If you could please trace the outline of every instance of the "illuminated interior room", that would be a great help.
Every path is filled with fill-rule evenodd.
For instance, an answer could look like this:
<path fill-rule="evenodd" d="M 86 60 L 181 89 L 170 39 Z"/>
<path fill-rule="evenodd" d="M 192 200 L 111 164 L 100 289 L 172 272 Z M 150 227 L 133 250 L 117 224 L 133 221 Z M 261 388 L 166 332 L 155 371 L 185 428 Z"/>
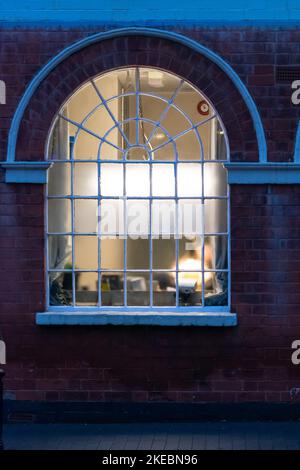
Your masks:
<path fill-rule="evenodd" d="M 62 106 L 53 123 L 48 140 L 48 159 L 54 163 L 49 171 L 47 191 L 47 235 L 48 303 L 53 307 L 97 308 L 114 309 L 122 308 L 163 309 L 209 308 L 229 305 L 228 229 L 229 199 L 226 172 L 222 164 L 229 158 L 226 134 L 220 119 L 210 102 L 201 92 L 180 77 L 160 69 L 131 67 L 110 71 L 87 82 Z"/>

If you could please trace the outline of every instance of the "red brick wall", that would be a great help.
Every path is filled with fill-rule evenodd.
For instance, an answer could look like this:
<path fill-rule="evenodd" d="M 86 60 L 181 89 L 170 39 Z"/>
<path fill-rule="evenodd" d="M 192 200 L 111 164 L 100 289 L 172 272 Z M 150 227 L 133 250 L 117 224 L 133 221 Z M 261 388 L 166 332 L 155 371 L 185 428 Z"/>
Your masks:
<path fill-rule="evenodd" d="M 36 185 L 5 184 L 0 173 L 0 330 L 8 348 L 5 388 L 9 396 L 21 400 L 159 401 L 198 402 L 206 401 L 239 402 L 259 401 L 268 402 L 284 402 L 298 399 L 290 390 L 300 386 L 300 368 L 291 364 L 291 342 L 300 337 L 300 245 L 300 188 L 296 186 L 233 186 L 231 193 L 232 259 L 232 305 L 238 316 L 238 327 L 234 328 L 108 327 L 38 327 L 35 323 L 35 312 L 44 310 L 44 187 Z M 290 85 L 279 85 L 274 82 L 274 68 L 276 64 L 297 64 L 299 31 L 245 30 L 206 30 L 182 31 L 224 57 L 240 75 L 255 99 L 262 117 L 267 137 L 270 158 L 275 161 L 292 159 L 296 126 L 300 116 L 300 108 L 290 105 Z M 92 31 L 3 31 L 0 35 L 0 78 L 7 82 L 8 105 L 0 106 L 0 152 L 4 160 L 9 125 L 19 99 L 33 75 L 56 53 L 75 40 L 92 33 Z M 47 129 L 52 116 L 64 98 L 83 78 L 82 55 L 78 54 L 57 68 L 41 87 L 28 108 L 22 126 L 16 155 L 21 159 L 41 159 Z M 201 83 L 201 73 L 208 64 L 199 56 L 186 56 L 184 48 L 177 49 L 165 41 L 159 41 L 159 53 L 152 53 L 157 43 L 146 40 L 140 42 L 133 38 L 129 40 L 98 46 L 83 56 L 89 65 L 85 70 L 90 75 L 102 69 L 116 66 L 129 57 L 131 63 L 160 64 L 183 75 L 189 74 Z M 219 71 L 211 66 L 208 76 L 216 81 L 215 86 L 206 90 L 223 115 L 235 159 L 257 160 L 257 149 L 248 115 L 235 92 Z M 218 90 L 220 79 L 226 89 Z M 64 76 L 71 80 L 63 87 Z M 77 63 L 76 74 L 71 68 Z M 189 69 L 183 65 L 189 61 Z"/>

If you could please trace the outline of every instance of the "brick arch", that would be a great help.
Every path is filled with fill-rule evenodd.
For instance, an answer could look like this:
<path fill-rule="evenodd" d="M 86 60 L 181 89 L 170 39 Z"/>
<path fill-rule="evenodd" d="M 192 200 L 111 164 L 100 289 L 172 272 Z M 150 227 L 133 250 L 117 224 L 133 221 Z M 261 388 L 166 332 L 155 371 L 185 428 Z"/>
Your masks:
<path fill-rule="evenodd" d="M 53 119 L 58 110 L 68 97 L 86 80 L 111 69 L 127 66 L 151 66 L 160 68 L 174 73 L 189 81 L 208 97 L 221 117 L 228 135 L 232 161 L 259 161 L 259 153 L 257 136 L 252 117 L 243 97 L 227 74 L 212 60 L 187 46 L 165 38 L 153 37 L 145 35 L 115 37 L 93 43 L 73 53 L 55 67 L 41 83 L 31 98 L 21 120 L 17 141 L 15 161 L 40 161 L 44 159 L 47 136 Z"/>

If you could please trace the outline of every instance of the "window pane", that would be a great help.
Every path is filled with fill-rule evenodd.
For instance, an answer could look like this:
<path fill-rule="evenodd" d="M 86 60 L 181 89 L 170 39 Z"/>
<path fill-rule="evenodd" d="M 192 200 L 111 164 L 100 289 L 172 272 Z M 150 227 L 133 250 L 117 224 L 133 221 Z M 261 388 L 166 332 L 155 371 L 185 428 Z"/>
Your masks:
<path fill-rule="evenodd" d="M 57 269 L 55 268 L 64 269 L 72 269 L 72 236 L 67 236 L 53 235 L 48 237 L 48 261 L 50 269 Z"/>
<path fill-rule="evenodd" d="M 203 233 L 203 209 L 204 205 L 203 205 L 201 200 L 193 199 L 186 199 L 182 200 L 179 200 L 178 207 L 179 216 L 178 217 L 178 229 L 179 235 L 182 235 L 190 237 L 196 236 Z"/>
<path fill-rule="evenodd" d="M 153 239 L 152 242 L 153 265 L 153 269 L 175 269 L 176 263 L 175 242 L 174 238 L 172 239 L 164 239 L 160 238 L 158 239 Z"/>
<path fill-rule="evenodd" d="M 102 104 L 98 109 L 94 111 L 91 115 L 83 124 L 85 128 L 91 131 L 95 134 L 103 138 L 108 132 L 110 130 L 115 126 L 115 124 L 112 118 L 109 113 Z M 117 137 L 112 139 L 105 137 L 108 141 L 111 141 L 118 146 L 118 135 Z"/>
<path fill-rule="evenodd" d="M 48 151 L 48 159 L 53 160 L 65 160 L 69 159 L 69 124 L 65 119 L 58 117 L 55 122 L 51 132 L 51 136 L 49 140 Z M 61 112 L 64 113 L 64 111 Z"/>
<path fill-rule="evenodd" d="M 126 160 L 131 161 L 145 161 L 149 160 L 149 156 L 147 151 L 143 147 L 139 146 L 133 146 L 127 150 L 125 154 Z M 132 121 L 132 125 L 135 126 L 135 121 Z"/>
<path fill-rule="evenodd" d="M 161 95 L 171 97 L 171 96 L 179 85 L 181 81 L 179 77 L 175 75 L 162 70 L 148 68 L 144 68 L 139 68 L 140 82 L 140 87 L 142 92 L 148 92 L 157 93 Z"/>
<path fill-rule="evenodd" d="M 100 101 L 94 88 L 90 82 L 88 82 L 81 87 L 78 91 L 74 93 L 67 103 L 68 117 L 77 123 L 81 123 L 88 114 L 94 107 L 100 103 Z"/>
<path fill-rule="evenodd" d="M 75 276 L 76 276 L 75 280 L 76 288 L 76 305 L 97 305 L 98 301 L 98 273 L 92 272 L 76 272 Z"/>
<path fill-rule="evenodd" d="M 127 200 L 126 204 L 127 208 L 127 232 L 129 236 L 136 237 L 143 237 L 149 234 L 149 209 L 150 205 L 148 200 L 136 200 Z"/>
<path fill-rule="evenodd" d="M 154 97 L 145 95 L 141 95 L 140 97 L 140 101 L 141 109 L 140 116 L 141 118 L 145 117 L 150 120 L 153 121 L 154 125 L 159 121 L 162 116 L 162 114 L 165 110 L 167 106 L 167 102 L 157 97 Z"/>
<path fill-rule="evenodd" d="M 117 269 L 124 270 L 124 240 L 117 238 L 100 238 L 101 260 L 101 269 L 108 269 L 113 270 Z"/>
<path fill-rule="evenodd" d="M 178 160 L 183 161 L 200 160 L 204 158 L 203 151 L 201 145 L 201 141 L 193 129 L 177 139 L 176 140 L 176 144 L 178 155 Z"/>
<path fill-rule="evenodd" d="M 75 207 L 75 232 L 88 233 L 97 233 L 97 224 L 98 204 L 98 200 L 84 200 L 80 199 L 74 201 Z"/>
<path fill-rule="evenodd" d="M 56 162 L 58 163 L 53 164 L 51 168 L 49 169 L 48 174 L 48 196 L 65 196 L 70 195 L 71 191 L 70 176 L 70 165 L 67 163 L 60 163 Z"/>
<path fill-rule="evenodd" d="M 164 164 L 153 164 L 152 169 L 152 193 L 153 197 L 175 197 L 175 180 L 174 165 Z"/>
<path fill-rule="evenodd" d="M 202 272 L 179 272 L 178 274 L 179 306 L 194 306 L 202 304 Z"/>
<path fill-rule="evenodd" d="M 163 237 L 167 238 L 174 237 L 175 233 L 176 225 L 176 206 L 175 201 L 171 200 L 160 200 L 152 200 L 152 233 L 153 237 Z"/>
<path fill-rule="evenodd" d="M 228 305 L 228 272 L 210 272 L 205 274 L 205 280 L 206 278 L 205 287 L 205 306 L 223 306 Z"/>
<path fill-rule="evenodd" d="M 206 99 L 194 88 L 189 84 L 185 82 L 184 86 L 175 98 L 174 103 L 176 105 L 189 116 L 193 124 L 195 124 L 204 119 L 208 118 L 213 110 L 209 107 L 208 111 L 208 115 L 204 116 L 200 113 L 198 108 L 198 104 L 206 100 Z"/>
<path fill-rule="evenodd" d="M 175 277 L 176 279 L 175 273 L 171 272 L 161 272 L 157 273 L 153 272 L 153 304 L 156 306 L 176 306 L 176 298 Z"/>
<path fill-rule="evenodd" d="M 150 247 L 149 240 L 140 238 L 135 240 L 128 237 L 127 242 L 127 269 L 150 269 Z"/>
<path fill-rule="evenodd" d="M 225 134 L 219 122 L 217 122 L 216 129 L 217 127 L 216 144 L 216 156 L 215 156 L 217 160 L 221 160 L 225 161 L 228 160 L 227 153 L 227 147 L 226 143 Z"/>
<path fill-rule="evenodd" d="M 205 217 L 205 233 L 210 233 L 227 232 L 227 200 L 210 199 L 212 200 L 206 200 L 204 205 Z"/>
<path fill-rule="evenodd" d="M 220 270 L 228 268 L 227 249 L 228 245 L 227 244 L 228 240 L 227 236 L 210 236 L 205 238 L 205 252 L 206 268 L 213 269 L 218 269 Z"/>
<path fill-rule="evenodd" d="M 154 147 L 152 151 L 151 150 L 152 158 L 153 160 L 162 161 L 174 161 L 176 158 L 176 146 L 172 143 L 168 143 L 168 144 L 161 147 L 160 147 L 162 143 L 164 140 L 169 140 L 164 138 L 164 134 L 162 132 L 160 133 L 156 133 L 154 137 L 158 140 L 153 139 L 153 143 Z M 158 139 L 158 135 L 162 137 Z M 157 150 L 155 149 L 158 148 Z"/>
<path fill-rule="evenodd" d="M 204 195 L 207 197 L 218 197 L 227 196 L 227 172 L 223 165 L 218 163 L 204 163 Z"/>
<path fill-rule="evenodd" d="M 71 156 L 75 159 L 85 159 L 96 160 L 98 152 L 99 146 L 101 142 L 98 138 L 84 131 L 79 131 L 79 132 L 76 138 L 74 136 L 69 139 L 71 139 L 70 144 Z"/>
<path fill-rule="evenodd" d="M 140 273 L 136 272 L 132 273 L 128 272 L 127 275 L 127 302 L 128 306 L 149 306 L 150 302 L 149 287 L 149 273 Z"/>
<path fill-rule="evenodd" d="M 202 242 L 201 238 L 197 237 L 192 237 L 188 238 L 184 237 L 179 240 L 179 258 L 178 262 L 179 270 L 202 270 Z"/>
<path fill-rule="evenodd" d="M 124 201 L 120 199 L 112 200 L 103 199 L 100 201 L 99 212 L 99 232 L 103 235 L 115 237 L 119 235 L 124 235 Z"/>
<path fill-rule="evenodd" d="M 201 180 L 202 171 L 201 164 L 193 163 L 179 163 L 177 172 L 178 176 L 178 197 L 198 197 L 202 195 L 202 178 Z"/>
<path fill-rule="evenodd" d="M 121 94 L 129 91 L 134 92 L 135 90 L 135 68 L 122 68 L 124 69 L 115 70 L 103 75 L 98 78 L 94 80 L 97 87 L 105 100 L 110 98 L 115 95 Z"/>
<path fill-rule="evenodd" d="M 98 196 L 98 171 L 97 164 L 91 163 L 74 163 L 74 194 L 80 196 Z"/>
<path fill-rule="evenodd" d="M 149 164 L 126 164 L 126 192 L 127 196 L 134 197 L 139 197 L 148 196 L 149 198 L 150 192 L 150 181 Z"/>
<path fill-rule="evenodd" d="M 63 233 L 71 231 L 71 201 L 67 199 L 49 199 L 48 202 L 48 230 L 50 233 L 56 232 Z"/>
<path fill-rule="evenodd" d="M 113 164 L 101 164 L 101 185 L 100 187 L 102 196 L 123 196 L 123 164 L 117 164 L 111 163 Z"/>
<path fill-rule="evenodd" d="M 123 273 L 106 272 L 101 275 L 101 302 L 102 306 L 123 306 L 124 304 L 123 278 Z"/>
<path fill-rule="evenodd" d="M 51 272 L 49 275 L 49 302 L 51 306 L 56 306 L 71 305 L 72 301 L 72 272 Z"/>
<path fill-rule="evenodd" d="M 115 148 L 111 145 L 107 143 L 103 142 L 101 142 L 99 148 L 99 158 L 101 161 L 110 160 L 122 160 L 124 157 L 123 152 Z"/>
<path fill-rule="evenodd" d="M 163 119 L 161 123 L 163 128 L 164 129 L 165 129 L 170 136 L 173 137 L 179 134 L 184 131 L 188 130 L 191 126 L 191 125 L 185 116 L 173 106 L 171 106 L 168 110 Z"/>
<path fill-rule="evenodd" d="M 75 269 L 82 269 L 86 270 L 91 269 L 98 269 L 98 236 L 75 236 L 74 239 Z"/>

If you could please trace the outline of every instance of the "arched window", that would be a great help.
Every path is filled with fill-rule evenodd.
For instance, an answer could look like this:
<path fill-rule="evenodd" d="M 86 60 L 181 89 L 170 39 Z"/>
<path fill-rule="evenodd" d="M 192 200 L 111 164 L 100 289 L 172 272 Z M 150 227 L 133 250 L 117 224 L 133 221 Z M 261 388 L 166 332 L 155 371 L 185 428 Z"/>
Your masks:
<path fill-rule="evenodd" d="M 54 309 L 67 306 L 80 309 L 131 310 L 173 311 L 227 309 L 229 300 L 229 198 L 226 172 L 222 163 L 228 159 L 228 148 L 225 130 L 213 106 L 201 92 L 180 77 L 159 69 L 131 67 L 110 71 L 87 82 L 70 97 L 57 114 L 50 132 L 47 147 L 47 158 L 52 161 L 47 188 L 47 245 L 48 305 Z"/>

